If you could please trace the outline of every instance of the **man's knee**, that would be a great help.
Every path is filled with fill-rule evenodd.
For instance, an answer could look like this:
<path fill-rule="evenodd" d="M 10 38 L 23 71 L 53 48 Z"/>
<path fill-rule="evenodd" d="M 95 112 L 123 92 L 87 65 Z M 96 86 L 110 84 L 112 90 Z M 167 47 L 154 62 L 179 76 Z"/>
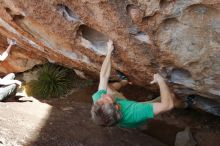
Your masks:
<path fill-rule="evenodd" d="M 0 101 L 2 101 L 6 99 L 6 98 L 10 96 L 14 96 L 16 94 L 16 90 L 17 86 L 16 84 L 10 84 L 12 85 L 5 86 L 0 88 Z"/>
<path fill-rule="evenodd" d="M 112 94 L 116 91 L 115 90 L 112 86 L 111 84 L 113 83 L 111 83 L 107 85 L 107 92 L 108 94 Z"/>
<path fill-rule="evenodd" d="M 122 86 L 125 86 L 129 83 L 128 80 L 121 80 L 120 82 Z"/>
<path fill-rule="evenodd" d="M 18 85 L 14 84 L 12 84 L 8 86 L 8 89 L 11 91 L 15 91 Z"/>
<path fill-rule="evenodd" d="M 118 91 L 122 86 L 121 82 L 113 82 L 115 83 L 110 83 L 109 86 L 112 90 L 114 90 Z"/>
<path fill-rule="evenodd" d="M 14 73 L 10 73 L 3 78 L 4 79 L 12 80 L 15 79 L 15 74 Z"/>

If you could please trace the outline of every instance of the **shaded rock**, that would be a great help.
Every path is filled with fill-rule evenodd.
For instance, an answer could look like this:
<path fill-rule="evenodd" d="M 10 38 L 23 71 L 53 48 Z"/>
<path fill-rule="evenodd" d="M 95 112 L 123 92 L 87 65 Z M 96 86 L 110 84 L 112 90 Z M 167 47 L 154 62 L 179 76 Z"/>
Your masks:
<path fill-rule="evenodd" d="M 85 47 L 86 48 L 90 49 L 96 53 L 102 55 L 106 55 L 107 53 L 107 43 L 109 39 L 105 35 L 100 32 L 99 32 L 94 29 L 88 27 L 84 25 L 82 25 L 81 27 L 80 25 L 80 29 L 79 27 L 78 33 L 80 33 L 81 37 L 81 45 Z"/>
<path fill-rule="evenodd" d="M 60 4 L 58 4 L 57 7 L 57 11 L 67 20 L 71 22 L 76 23 L 80 21 L 80 19 L 78 15 L 77 14 L 76 15 L 74 11 L 70 10 L 67 6 Z"/>

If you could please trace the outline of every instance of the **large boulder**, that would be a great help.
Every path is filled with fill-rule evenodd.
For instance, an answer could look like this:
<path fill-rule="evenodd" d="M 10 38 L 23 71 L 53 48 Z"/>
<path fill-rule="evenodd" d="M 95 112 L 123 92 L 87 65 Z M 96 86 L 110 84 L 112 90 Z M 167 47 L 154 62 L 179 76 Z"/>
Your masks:
<path fill-rule="evenodd" d="M 42 63 L 46 61 L 61 64 L 65 66 L 79 70 L 97 79 L 100 69 L 107 47 L 106 43 L 110 39 L 114 40 L 115 49 L 113 56 L 112 78 L 115 78 L 115 70 L 119 70 L 128 76 L 129 80 L 134 84 L 146 87 L 155 92 L 158 91 L 157 87 L 149 84 L 153 74 L 160 71 L 166 77 L 176 94 L 183 97 L 189 94 L 198 94 L 214 100 L 220 103 L 220 14 L 220 0 L 193 0 L 189 1 L 183 0 L 119 0 L 76 0 L 72 1 L 62 0 L 0 0 L 0 39 L 1 51 L 7 47 L 6 38 L 14 38 L 18 43 L 5 62 L 1 64 L 0 72 L 5 74 L 9 72 L 20 72 L 30 69 L 33 65 Z"/>

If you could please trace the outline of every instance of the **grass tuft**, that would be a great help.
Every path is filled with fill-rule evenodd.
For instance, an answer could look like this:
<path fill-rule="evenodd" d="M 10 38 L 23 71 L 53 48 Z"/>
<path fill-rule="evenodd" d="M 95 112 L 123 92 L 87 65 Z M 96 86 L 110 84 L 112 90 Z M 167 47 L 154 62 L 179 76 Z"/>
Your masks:
<path fill-rule="evenodd" d="M 68 90 L 71 89 L 73 80 L 70 75 L 71 75 L 71 70 L 60 66 L 59 65 L 51 64 L 47 63 L 49 64 L 44 64 L 38 71 L 38 80 L 33 80 L 28 83 L 27 91 L 29 95 L 37 97 L 48 98 L 55 97 L 59 97 L 67 93 Z"/>

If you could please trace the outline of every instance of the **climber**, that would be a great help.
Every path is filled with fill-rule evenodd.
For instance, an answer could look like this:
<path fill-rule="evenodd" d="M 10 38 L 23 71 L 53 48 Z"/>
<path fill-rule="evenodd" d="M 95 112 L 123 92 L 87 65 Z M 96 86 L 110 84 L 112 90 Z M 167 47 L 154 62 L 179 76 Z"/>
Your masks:
<path fill-rule="evenodd" d="M 15 96 L 17 87 L 19 86 L 19 87 L 21 86 L 21 82 L 17 80 L 13 79 L 15 78 L 15 74 L 13 73 L 11 73 L 2 78 L 0 78 L 0 101 L 4 101 L 8 99 L 9 97 L 14 96 Z M 5 52 L 2 53 L 2 55 L 0 55 L 0 61 L 4 61 L 7 57 L 10 51 L 12 46 L 16 44 L 15 40 L 8 40 L 9 44 L 9 45 Z"/>
<path fill-rule="evenodd" d="M 157 115 L 164 112 L 171 110 L 174 106 L 174 97 L 171 93 L 163 78 L 158 74 L 154 74 L 153 81 L 150 83 L 158 83 L 160 89 L 161 97 L 161 102 L 156 101 L 150 102 L 139 102 L 131 101 L 125 98 L 122 93 L 117 92 L 122 86 L 128 85 L 128 80 L 122 75 L 122 81 L 108 84 L 108 80 L 110 75 L 111 67 L 111 54 L 114 48 L 112 40 L 107 43 L 108 47 L 108 51 L 105 59 L 102 65 L 100 75 L 100 81 L 99 85 L 98 90 L 92 97 L 94 103 L 91 110 L 92 119 L 96 124 L 104 126 L 111 126 L 116 125 L 120 127 L 129 128 L 136 128 L 146 123 L 146 120 L 152 118 Z"/>

